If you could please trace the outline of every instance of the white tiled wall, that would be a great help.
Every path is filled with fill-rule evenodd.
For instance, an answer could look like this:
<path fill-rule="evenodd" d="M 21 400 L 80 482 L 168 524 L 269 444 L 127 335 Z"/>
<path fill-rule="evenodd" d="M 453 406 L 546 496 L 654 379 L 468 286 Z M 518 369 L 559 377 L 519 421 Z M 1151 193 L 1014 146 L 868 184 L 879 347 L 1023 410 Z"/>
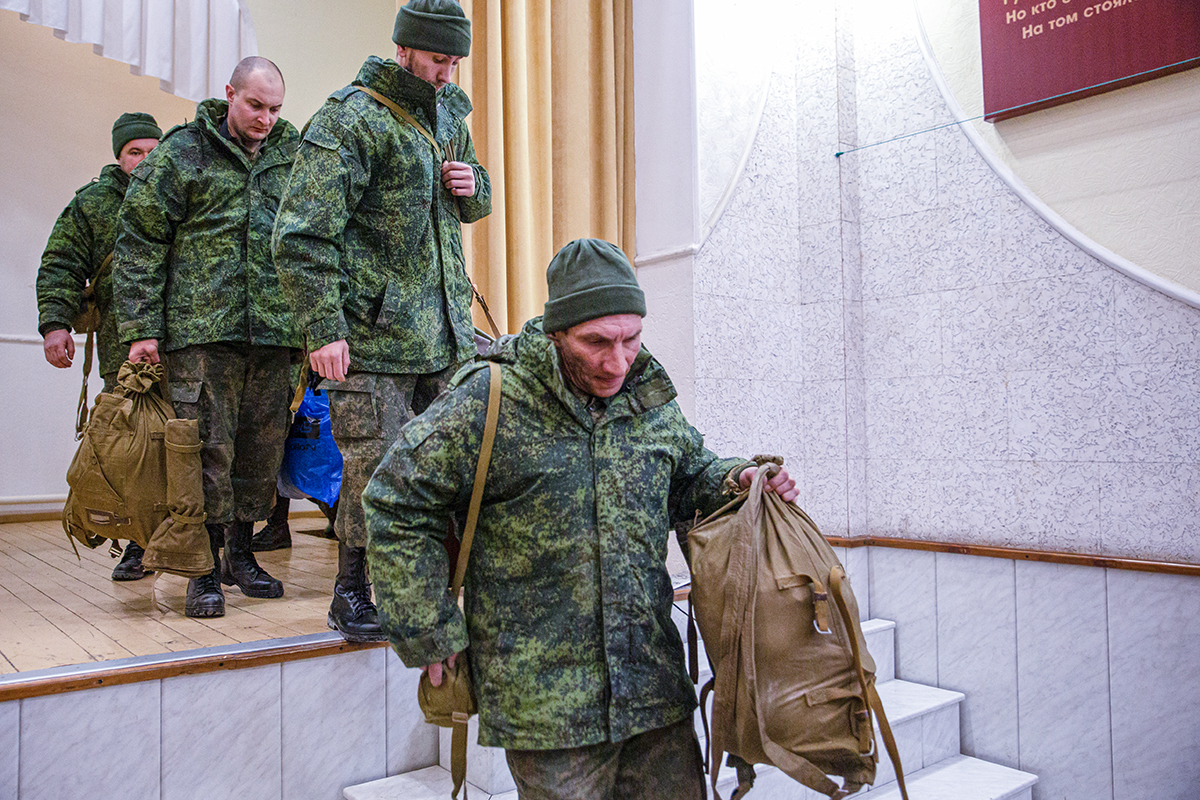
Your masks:
<path fill-rule="evenodd" d="M 870 547 L 870 600 L 874 616 L 896 621 L 898 677 L 964 692 L 961 723 L 963 752 L 1038 774 L 1034 797 L 1044 800 L 1143 800 L 1148 797 L 1190 800 L 1200 779 L 1200 674 L 1194 666 L 1200 662 L 1200 578 Z"/>
<path fill-rule="evenodd" d="M 93 798 L 171 800 L 202 797 L 271 800 L 341 800 L 343 787 L 438 763 L 438 729 L 425 723 L 415 701 L 418 671 L 405 668 L 391 650 L 381 648 L 242 670 L 225 670 L 0 703 L 0 800 L 83 800 Z"/>

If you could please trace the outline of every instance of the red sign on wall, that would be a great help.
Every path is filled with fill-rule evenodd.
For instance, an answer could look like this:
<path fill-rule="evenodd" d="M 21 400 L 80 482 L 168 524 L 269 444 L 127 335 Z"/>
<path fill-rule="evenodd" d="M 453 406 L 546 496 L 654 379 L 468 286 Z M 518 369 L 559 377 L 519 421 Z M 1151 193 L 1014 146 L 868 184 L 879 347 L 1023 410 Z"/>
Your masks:
<path fill-rule="evenodd" d="M 995 122 L 1200 65 L 1200 0 L 979 0 L 981 33 L 985 120 Z"/>

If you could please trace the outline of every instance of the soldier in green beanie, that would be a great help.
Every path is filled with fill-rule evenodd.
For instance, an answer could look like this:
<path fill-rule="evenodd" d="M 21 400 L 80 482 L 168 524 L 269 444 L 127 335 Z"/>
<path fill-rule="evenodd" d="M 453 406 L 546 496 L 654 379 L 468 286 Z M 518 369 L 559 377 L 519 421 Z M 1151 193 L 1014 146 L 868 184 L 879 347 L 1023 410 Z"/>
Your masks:
<path fill-rule="evenodd" d="M 95 329 L 100 373 L 106 392 L 114 388 L 117 373 L 126 356 L 117 335 L 112 306 L 111 258 L 117 233 L 116 220 L 133 170 L 159 142 L 163 134 L 152 115 L 131 111 L 121 115 L 112 125 L 112 148 L 116 163 L 105 166 L 99 176 L 78 190 L 55 224 L 42 257 L 36 283 L 39 318 L 38 330 L 44 340 L 44 352 L 47 362 L 58 368 L 70 368 L 75 356 L 75 345 L 71 330 L 87 293 L 94 302 L 99 322 Z M 136 580 L 148 574 L 142 567 L 142 547 L 129 541 L 111 579 L 119 581 Z"/>
<path fill-rule="evenodd" d="M 366 534 L 361 501 L 362 490 L 401 427 L 442 391 L 458 366 L 475 354 L 470 304 L 472 292 L 464 261 L 460 224 L 477 221 L 491 212 L 491 189 L 487 171 L 478 163 L 465 120 L 472 107 L 467 95 L 449 80 L 471 45 L 471 25 L 455 0 L 411 0 L 398 12 L 392 38 L 397 45 L 395 61 L 369 57 L 351 84 L 333 93 L 308 124 L 277 219 L 273 238 L 276 267 L 307 339 L 312 369 L 325 379 L 320 388 L 328 392 L 332 432 L 343 457 L 343 480 L 335 527 L 339 541 L 339 569 L 327 624 L 353 642 L 383 638 L 366 573 Z"/>
<path fill-rule="evenodd" d="M 681 638 L 671 617 L 673 592 L 665 562 L 669 532 L 721 507 L 738 487 L 748 486 L 758 467 L 740 458 L 720 458 L 705 447 L 702 435 L 685 420 L 666 371 L 640 343 L 645 300 L 628 259 L 615 245 L 595 239 L 570 242 L 549 263 L 546 312 L 494 346 L 485 359 L 501 365 L 502 381 L 499 421 L 467 571 L 462 611 L 446 590 L 450 575 L 440 536 L 449 519 L 465 516 L 483 433 L 489 388 L 489 367 L 473 363 L 455 374 L 449 390 L 402 430 L 363 494 L 381 623 L 404 664 L 424 668 L 437 686 L 449 661 L 466 656 L 478 697 L 480 745 L 504 748 L 520 797 L 553 800 L 607 797 L 702 800 L 706 795 L 702 761 L 692 721 L 696 695 L 687 675 Z M 787 502 L 798 495 L 794 480 L 783 470 L 768 483 Z"/>

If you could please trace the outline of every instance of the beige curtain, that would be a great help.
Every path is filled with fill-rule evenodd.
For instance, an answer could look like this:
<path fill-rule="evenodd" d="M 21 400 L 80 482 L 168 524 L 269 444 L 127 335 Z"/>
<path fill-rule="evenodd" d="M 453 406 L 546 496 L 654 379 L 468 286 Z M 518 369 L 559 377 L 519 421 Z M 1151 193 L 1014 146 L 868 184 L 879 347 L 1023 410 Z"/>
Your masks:
<path fill-rule="evenodd" d="M 493 212 L 488 218 L 463 228 L 468 267 L 503 332 L 515 332 L 526 319 L 541 314 L 546 295 L 545 268 L 553 254 L 570 239 L 595 236 L 615 242 L 634 258 L 634 200 L 632 0 L 461 0 L 472 23 L 472 52 L 460 67 L 458 79 L 475 106 L 469 123 L 480 163 L 488 169 L 493 187 Z M 486 330 L 483 316 L 476 310 L 476 323 Z"/>

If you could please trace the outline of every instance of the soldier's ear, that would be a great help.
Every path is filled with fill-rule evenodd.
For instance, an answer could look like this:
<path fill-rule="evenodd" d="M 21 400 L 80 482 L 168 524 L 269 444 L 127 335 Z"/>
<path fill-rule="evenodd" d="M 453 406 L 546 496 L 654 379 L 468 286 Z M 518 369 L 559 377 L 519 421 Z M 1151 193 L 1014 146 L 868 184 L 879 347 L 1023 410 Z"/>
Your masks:
<path fill-rule="evenodd" d="M 228 83 L 225 88 L 226 92 L 226 98 L 229 103 L 233 103 L 235 95 L 235 90 L 233 86 Z"/>

